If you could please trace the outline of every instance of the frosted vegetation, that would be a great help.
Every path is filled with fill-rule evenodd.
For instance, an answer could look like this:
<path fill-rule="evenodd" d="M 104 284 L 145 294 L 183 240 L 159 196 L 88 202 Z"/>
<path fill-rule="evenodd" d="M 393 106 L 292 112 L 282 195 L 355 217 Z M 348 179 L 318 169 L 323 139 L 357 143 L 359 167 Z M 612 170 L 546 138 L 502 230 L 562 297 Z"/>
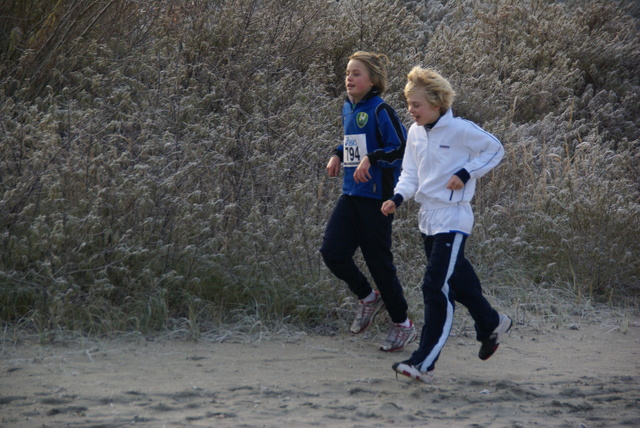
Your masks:
<path fill-rule="evenodd" d="M 353 299 L 324 266 L 318 252 L 325 222 L 340 192 L 340 180 L 327 178 L 324 168 L 331 150 L 341 139 L 340 110 L 344 96 L 343 75 L 349 53 L 362 49 L 386 53 L 391 60 L 388 100 L 410 125 L 401 91 L 408 71 L 417 64 L 440 69 L 458 92 L 454 113 L 477 122 L 504 142 L 507 153 L 501 166 L 481 181 L 475 201 L 476 225 L 467 250 L 493 302 L 517 316 L 559 317 L 599 305 L 637 308 L 640 292 L 640 39 L 639 6 L 633 1 L 565 0 L 371 0 L 227 0 L 61 0 L 4 0 L 0 6 L 0 311 L 1 321 L 45 331 L 64 329 L 93 333 L 159 330 L 182 324 L 196 334 L 206 326 L 243 325 L 250 329 L 287 324 L 318 330 L 349 321 Z M 416 226 L 416 203 L 408 202 L 394 222 L 394 254 L 415 320 L 422 314 L 420 286 L 425 260 Z"/>

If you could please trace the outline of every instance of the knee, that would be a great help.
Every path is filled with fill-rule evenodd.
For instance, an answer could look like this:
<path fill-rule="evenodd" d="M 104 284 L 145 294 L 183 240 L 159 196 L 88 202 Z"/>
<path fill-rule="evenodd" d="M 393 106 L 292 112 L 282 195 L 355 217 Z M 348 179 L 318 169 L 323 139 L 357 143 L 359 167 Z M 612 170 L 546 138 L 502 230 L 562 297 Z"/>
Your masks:
<path fill-rule="evenodd" d="M 324 245 L 319 250 L 322 256 L 324 263 L 329 267 L 334 266 L 338 264 L 343 261 L 343 257 L 340 256 L 338 252 L 331 248 Z"/>
<path fill-rule="evenodd" d="M 437 270 L 427 268 L 427 269 L 423 278 L 422 291 L 424 295 L 433 294 L 441 294 L 446 281 L 446 277 L 444 272 L 440 272 Z"/>
<path fill-rule="evenodd" d="M 430 304 L 445 304 L 449 300 L 449 296 L 453 293 L 451 289 L 446 290 L 444 281 L 431 281 L 427 279 L 423 282 L 422 287 L 423 301 L 425 305 Z"/>

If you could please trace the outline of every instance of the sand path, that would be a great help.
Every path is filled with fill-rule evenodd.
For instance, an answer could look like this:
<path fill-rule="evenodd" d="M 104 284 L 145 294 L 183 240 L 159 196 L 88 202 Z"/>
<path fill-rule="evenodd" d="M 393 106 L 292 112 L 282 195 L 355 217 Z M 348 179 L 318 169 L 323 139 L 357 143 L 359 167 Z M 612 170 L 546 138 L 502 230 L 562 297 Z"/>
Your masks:
<path fill-rule="evenodd" d="M 497 353 L 485 363 L 476 357 L 478 346 L 469 333 L 450 337 L 437 366 L 435 382 L 429 386 L 395 376 L 390 364 L 405 358 L 416 345 L 401 353 L 389 354 L 378 351 L 376 344 L 383 336 L 371 333 L 360 336 L 301 336 L 293 342 L 273 340 L 250 344 L 201 341 L 126 339 L 43 345 L 26 343 L 9 346 L 5 343 L 0 354 L 0 427 L 299 427 L 526 427 L 531 426 L 584 427 L 640 426 L 640 320 L 636 318 L 622 322 L 580 322 L 555 330 L 542 331 L 516 325 Z"/>

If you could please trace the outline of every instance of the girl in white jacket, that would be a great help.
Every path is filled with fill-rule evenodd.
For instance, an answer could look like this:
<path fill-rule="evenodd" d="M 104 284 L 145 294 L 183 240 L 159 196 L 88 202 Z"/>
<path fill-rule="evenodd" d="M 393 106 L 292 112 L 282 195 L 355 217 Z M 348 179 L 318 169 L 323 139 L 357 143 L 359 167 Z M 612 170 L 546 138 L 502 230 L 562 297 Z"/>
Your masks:
<path fill-rule="evenodd" d="M 400 178 L 393 197 L 383 203 L 381 210 L 386 215 L 394 213 L 403 200 L 412 197 L 420 203 L 419 224 L 428 261 L 422 287 L 425 307 L 425 318 L 418 348 L 408 360 L 392 364 L 396 372 L 424 382 L 431 381 L 435 364 L 450 333 L 456 301 L 464 305 L 473 317 L 478 340 L 482 343 L 478 356 L 483 360 L 488 359 L 497 349 L 502 337 L 511 328 L 512 320 L 507 316 L 496 312 L 483 295 L 480 282 L 472 266 L 464 255 L 465 243 L 473 227 L 474 219 L 471 203 L 475 190 L 477 180 L 496 166 L 504 156 L 504 150 L 499 140 L 472 122 L 453 116 L 451 107 L 455 94 L 447 80 L 433 70 L 416 67 L 409 73 L 405 91 L 409 111 L 415 122 L 409 130 Z"/>

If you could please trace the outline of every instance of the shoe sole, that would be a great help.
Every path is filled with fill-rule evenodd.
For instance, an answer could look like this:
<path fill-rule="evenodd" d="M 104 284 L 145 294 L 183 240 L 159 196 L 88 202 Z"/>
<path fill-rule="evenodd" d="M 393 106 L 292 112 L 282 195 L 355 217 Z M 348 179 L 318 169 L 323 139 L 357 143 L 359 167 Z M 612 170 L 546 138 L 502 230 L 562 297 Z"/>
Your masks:
<path fill-rule="evenodd" d="M 414 380 L 419 381 L 425 383 L 430 383 L 434 377 L 433 372 L 429 372 L 425 373 L 421 372 L 416 373 L 414 372 L 418 370 L 411 371 L 400 366 L 407 366 L 406 364 L 400 363 L 394 363 L 392 367 L 396 374 L 400 374 L 408 377 Z"/>

